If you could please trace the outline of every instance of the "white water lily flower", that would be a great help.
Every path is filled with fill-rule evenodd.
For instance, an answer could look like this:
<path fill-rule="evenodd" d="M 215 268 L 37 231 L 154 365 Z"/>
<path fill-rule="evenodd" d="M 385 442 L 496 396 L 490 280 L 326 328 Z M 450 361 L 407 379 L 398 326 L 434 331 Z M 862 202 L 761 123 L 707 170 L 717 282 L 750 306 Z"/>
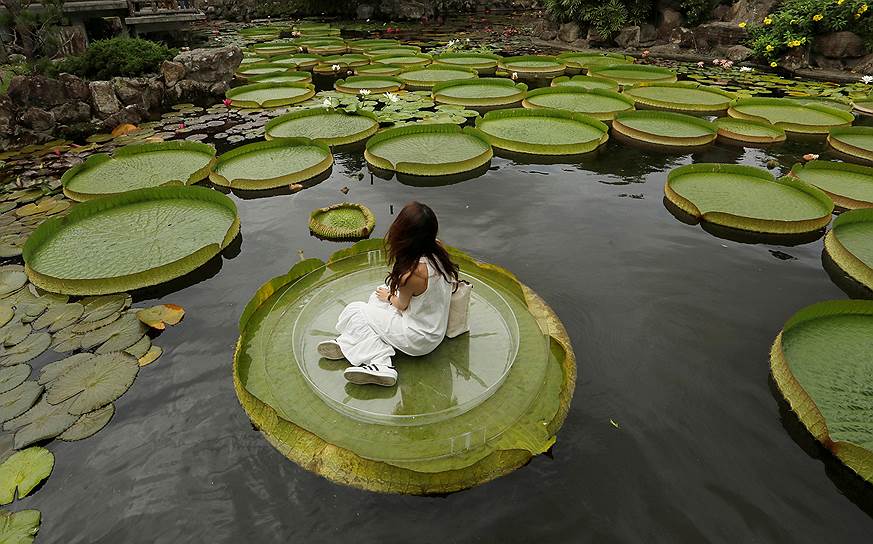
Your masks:
<path fill-rule="evenodd" d="M 753 71 L 753 68 L 745 66 L 741 67 L 740 68 L 740 72 L 749 72 Z"/>
<path fill-rule="evenodd" d="M 861 82 L 865 84 L 869 84 L 873 83 L 873 76 L 869 75 L 866 75 L 861 78 Z"/>
<path fill-rule="evenodd" d="M 393 103 L 397 102 L 399 100 L 399 96 L 396 94 L 389 92 L 385 92 L 387 93 L 384 93 L 385 98 L 389 100 Z"/>
<path fill-rule="evenodd" d="M 335 71 L 339 71 L 341 68 L 341 66 L 337 64 L 334 64 L 330 67 Z"/>
<path fill-rule="evenodd" d="M 517 72 L 513 72 L 511 75 L 511 79 L 513 80 L 517 80 L 518 78 L 518 74 Z"/>
<path fill-rule="evenodd" d="M 371 94 L 371 91 L 368 89 L 360 89 L 359 93 L 364 96 Z"/>
<path fill-rule="evenodd" d="M 324 108 L 331 108 L 333 107 L 333 103 L 331 99 L 332 98 L 327 97 L 329 98 L 325 98 L 322 104 Z"/>

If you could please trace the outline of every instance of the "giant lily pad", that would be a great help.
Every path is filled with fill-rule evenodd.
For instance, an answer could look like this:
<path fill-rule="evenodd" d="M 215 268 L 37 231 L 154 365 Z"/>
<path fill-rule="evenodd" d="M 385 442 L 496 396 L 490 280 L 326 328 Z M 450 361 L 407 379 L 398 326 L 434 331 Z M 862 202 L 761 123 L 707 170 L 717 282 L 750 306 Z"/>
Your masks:
<path fill-rule="evenodd" d="M 350 51 L 357 52 L 365 52 L 372 49 L 386 48 L 401 45 L 397 40 L 387 39 L 360 39 L 358 40 L 352 40 L 346 41 Z"/>
<path fill-rule="evenodd" d="M 49 291 L 70 294 L 102 294 L 122 292 L 160 283 L 189 273 L 215 256 L 235 238 L 240 228 L 234 203 L 226 196 L 214 190 L 193 186 L 140 189 L 79 204 L 65 218 L 49 218 L 39 226 L 29 238 L 23 252 L 28 276 L 34 284 Z"/>
<path fill-rule="evenodd" d="M 368 237 L 375 227 L 375 217 L 367 207 L 360 204 L 350 203 L 342 203 L 317 209 L 310 213 L 309 227 L 311 232 L 321 238 L 336 240 L 351 239 L 360 239 Z"/>
<path fill-rule="evenodd" d="M 364 66 L 370 64 L 370 57 L 359 54 L 345 54 L 341 55 L 337 55 L 324 57 L 321 62 L 324 64 L 341 64 L 342 66 L 353 67 Z"/>
<path fill-rule="evenodd" d="M 10 504 L 16 497 L 20 499 L 26 497 L 31 491 L 51 474 L 54 464 L 54 455 L 48 450 L 42 447 L 31 447 L 14 453 L 0 465 L 0 504 Z"/>
<path fill-rule="evenodd" d="M 329 43 L 324 42 L 312 44 L 307 46 L 307 51 L 314 54 L 325 55 L 339 55 L 348 51 L 347 46 L 341 42 Z"/>
<path fill-rule="evenodd" d="M 432 60 L 431 56 L 422 54 L 410 54 L 406 55 L 380 55 L 372 57 L 371 59 L 374 64 L 381 64 L 405 67 L 420 66 L 431 64 Z"/>
<path fill-rule="evenodd" d="M 458 67 L 438 65 L 432 65 L 425 67 L 408 69 L 402 72 L 398 77 L 405 85 L 409 90 L 431 90 L 436 84 L 448 81 L 465 80 L 476 78 L 478 73 L 475 70 Z"/>
<path fill-rule="evenodd" d="M 236 74 L 237 77 L 244 80 L 248 80 L 253 77 L 257 77 L 267 75 L 278 75 L 290 72 L 292 67 L 287 63 L 250 63 L 248 64 L 242 65 Z"/>
<path fill-rule="evenodd" d="M 674 168 L 669 174 L 665 186 L 665 193 L 668 200 L 693 217 L 713 224 L 756 233 L 785 234 L 799 234 L 813 232 L 823 228 L 830 222 L 834 204 L 822 191 L 797 179 L 787 177 L 776 180 L 767 170 L 741 165 L 699 163 Z"/>
<path fill-rule="evenodd" d="M 834 220 L 833 226 L 825 238 L 825 250 L 837 266 L 852 278 L 869 289 L 873 289 L 873 209 L 859 209 L 846 212 L 842 214 Z"/>
<path fill-rule="evenodd" d="M 608 140 L 608 126 L 590 117 L 559 110 L 535 109 L 519 109 L 499 110 L 490 112 L 476 121 L 476 127 L 493 147 L 513 152 L 540 155 L 573 155 L 586 153 L 592 151 Z"/>
<path fill-rule="evenodd" d="M 0 510 L 0 542 L 11 544 L 32 544 L 39 530 L 41 518 L 40 511 L 31 509 L 14 512 Z"/>
<path fill-rule="evenodd" d="M 575 378 L 575 363 L 566 333 L 557 318 L 543 302 L 502 268 L 478 263 L 463 254 L 452 253 L 464 277 L 473 283 L 473 332 L 445 342 L 436 352 L 422 358 L 400 358 L 395 362 L 401 373 L 400 385 L 392 391 L 376 391 L 367 387 L 346 389 L 336 379 L 337 366 L 321 365 L 314 350 L 322 324 L 334 319 L 342 306 L 325 301 L 365 297 L 372 280 L 384 276 L 384 253 L 370 250 L 381 246 L 382 240 L 369 240 L 337 253 L 325 264 L 311 258 L 298 264 L 287 274 L 264 284 L 246 308 L 240 321 L 241 334 L 234 360 L 234 384 L 241 404 L 265 437 L 288 458 L 333 480 L 371 490 L 420 494 L 448 492 L 476 485 L 512 471 L 551 446 L 568 410 Z M 303 297 L 312 298 L 313 304 L 299 304 Z"/>
<path fill-rule="evenodd" d="M 376 133 L 380 126 L 374 114 L 362 110 L 352 114 L 346 113 L 340 110 L 314 108 L 287 114 L 277 117 L 266 124 L 265 131 L 265 139 L 286 138 L 291 137 L 308 138 L 332 146 L 346 145 L 361 141 Z"/>
<path fill-rule="evenodd" d="M 830 146 L 851 158 L 858 159 L 869 162 L 873 162 L 873 127 L 865 126 L 854 126 L 852 127 L 844 127 L 831 129 L 827 141 Z"/>
<path fill-rule="evenodd" d="M 113 352 L 100 355 L 75 365 L 51 383 L 46 393 L 46 400 L 51 404 L 60 404 L 67 400 L 71 400 L 68 410 L 70 414 L 78 416 L 98 409 L 114 401 L 127 391 L 132 384 L 139 369 L 136 357 L 122 352 Z"/>
<path fill-rule="evenodd" d="M 254 44 L 249 49 L 259 56 L 269 58 L 271 57 L 285 55 L 299 51 L 300 46 L 296 43 L 288 41 L 283 42 L 270 42 Z"/>
<path fill-rule="evenodd" d="M 611 91 L 619 91 L 619 84 L 613 80 L 599 77 L 583 75 L 570 76 L 561 76 L 553 79 L 550 85 L 553 87 L 578 87 L 586 90 L 599 89 Z"/>
<path fill-rule="evenodd" d="M 334 87 L 337 91 L 352 94 L 357 94 L 363 91 L 374 93 L 396 92 L 404 87 L 404 83 L 401 79 L 390 76 L 384 76 L 364 75 L 362 76 L 351 76 L 345 79 L 339 79 L 334 83 Z"/>
<path fill-rule="evenodd" d="M 65 195 L 74 200 L 81 201 L 143 188 L 177 184 L 186 185 L 196 183 L 207 176 L 215 157 L 215 148 L 205 144 L 185 141 L 172 141 L 127 146 L 117 149 L 113 155 L 96 154 L 65 172 L 61 179 Z"/>
<path fill-rule="evenodd" d="M 593 51 L 583 51 L 581 52 L 568 52 L 558 55 L 557 58 L 566 64 L 568 68 L 576 70 L 588 69 L 597 66 L 628 64 L 634 64 L 634 58 L 620 53 L 616 53 Z"/>
<path fill-rule="evenodd" d="M 656 109 L 692 113 L 712 113 L 725 111 L 734 98 L 732 94 L 715 87 L 709 87 L 689 82 L 676 82 L 674 83 L 642 83 L 626 89 L 622 93 L 633 99 L 636 104 Z"/>
<path fill-rule="evenodd" d="M 814 160 L 807 163 L 795 165 L 791 171 L 791 175 L 819 188 L 831 197 L 837 207 L 842 209 L 873 208 L 873 168 L 859 165 L 837 162 Z"/>
<path fill-rule="evenodd" d="M 294 68 L 301 70 L 306 70 L 310 69 L 318 64 L 322 61 L 322 56 L 308 53 L 300 53 L 271 59 L 271 64 L 280 65 L 284 65 L 287 70 Z M 257 74 L 256 77 L 262 77 L 265 75 L 281 75 L 290 73 L 292 72 L 272 72 L 268 74 Z"/>
<path fill-rule="evenodd" d="M 650 144 L 674 147 L 691 147 L 704 145 L 715 140 L 717 133 L 715 125 L 707 120 L 685 114 L 653 111 L 630 111 L 617 114 L 614 118 L 612 127 L 615 132 L 635 140 Z"/>
<path fill-rule="evenodd" d="M 497 55 L 485 53 L 445 53 L 435 56 L 433 60 L 435 65 L 442 65 L 467 68 L 476 70 L 480 74 L 493 74 L 496 70 L 498 62 L 503 58 Z"/>
<path fill-rule="evenodd" d="M 280 187 L 308 180 L 321 174 L 330 169 L 333 163 L 333 157 L 327 145 L 305 138 L 280 138 L 262 142 L 258 142 L 236 148 L 220 156 L 209 179 L 216 185 L 246 190 L 260 190 Z"/>
<path fill-rule="evenodd" d="M 381 64 L 372 64 L 374 65 L 369 65 L 354 67 L 355 75 L 364 76 L 396 76 L 402 72 L 403 68 L 395 65 Z"/>
<path fill-rule="evenodd" d="M 487 164 L 491 159 L 493 154 L 490 144 L 473 134 L 464 131 L 456 125 L 442 124 L 424 124 L 389 129 L 373 136 L 366 142 L 365 159 L 377 169 L 419 176 L 434 176 L 455 174 L 470 171 Z"/>
<path fill-rule="evenodd" d="M 606 65 L 595 65 L 590 67 L 588 71 L 589 75 L 613 80 L 623 86 L 629 86 L 641 83 L 668 82 L 674 82 L 678 79 L 674 71 L 665 68 L 649 65 L 623 64 L 610 64 Z"/>
<path fill-rule="evenodd" d="M 43 386 L 31 381 L 25 381 L 18 386 L 0 395 L 0 422 L 4 422 L 12 419 L 24 413 L 28 410 L 37 402 L 43 391 Z"/>
<path fill-rule="evenodd" d="M 855 117 L 849 112 L 817 104 L 804 104 L 787 99 L 777 98 L 755 98 L 738 98 L 727 111 L 729 115 L 736 118 L 770 122 L 790 133 L 821 134 L 827 134 L 831 128 L 851 125 Z"/>
<path fill-rule="evenodd" d="M 770 144 L 784 141 L 786 138 L 785 132 L 782 128 L 765 121 L 759 121 L 743 119 L 739 119 L 731 117 L 723 117 L 715 120 L 719 138 L 722 138 L 747 144 Z"/>
<path fill-rule="evenodd" d="M 867 384 L 873 374 L 873 310 L 873 302 L 843 300 L 823 302 L 806 307 L 792 316 L 777 337 L 771 350 L 771 371 L 776 385 L 800 420 L 813 436 L 845 464 L 869 482 L 873 482 L 873 423 L 869 417 L 873 409 L 873 398 L 868 394 L 869 388 Z"/>
<path fill-rule="evenodd" d="M 555 87 L 536 89 L 528 93 L 522 105 L 527 108 L 548 108 L 564 110 L 587 115 L 602 121 L 612 120 L 619 112 L 634 110 L 634 101 L 616 92 L 600 89 L 585 90 L 581 88 L 566 86 Z"/>
<path fill-rule="evenodd" d="M 527 87 L 524 83 L 516 83 L 511 80 L 503 78 L 474 78 L 465 80 L 449 81 L 435 84 L 432 89 L 433 98 L 436 103 L 462 106 L 468 108 L 479 108 L 504 107 L 520 103 L 526 95 Z"/>
<path fill-rule="evenodd" d="M 115 411 L 115 405 L 111 403 L 95 410 L 81 415 L 75 423 L 57 437 L 64 441 L 75 441 L 84 439 L 94 435 L 107 425 L 114 415 Z"/>
<path fill-rule="evenodd" d="M 300 71 L 288 71 L 278 74 L 267 74 L 258 76 L 254 76 L 248 79 L 253 83 L 299 83 L 306 84 L 312 82 L 312 75 L 310 72 Z"/>
<path fill-rule="evenodd" d="M 311 98 L 315 93 L 314 88 L 311 84 L 295 83 L 255 83 L 234 88 L 226 91 L 226 97 L 231 100 L 232 105 L 241 108 L 267 108 L 294 104 Z"/>
<path fill-rule="evenodd" d="M 4 423 L 3 429 L 15 431 L 14 445 L 17 450 L 35 443 L 57 437 L 75 423 L 79 416 L 70 414 L 68 410 L 75 399 L 71 399 L 56 405 L 49 403 L 44 396 L 35 406 L 23 414 Z"/>
<path fill-rule="evenodd" d="M 565 63 L 555 57 L 549 56 L 526 55 L 522 56 L 505 57 L 498 62 L 498 67 L 502 70 L 513 73 L 522 78 L 545 78 L 563 75 L 567 67 Z"/>
<path fill-rule="evenodd" d="M 421 49 L 419 46 L 409 45 L 393 45 L 385 47 L 367 49 L 363 53 L 369 57 L 373 57 L 383 55 L 401 56 L 421 54 Z"/>

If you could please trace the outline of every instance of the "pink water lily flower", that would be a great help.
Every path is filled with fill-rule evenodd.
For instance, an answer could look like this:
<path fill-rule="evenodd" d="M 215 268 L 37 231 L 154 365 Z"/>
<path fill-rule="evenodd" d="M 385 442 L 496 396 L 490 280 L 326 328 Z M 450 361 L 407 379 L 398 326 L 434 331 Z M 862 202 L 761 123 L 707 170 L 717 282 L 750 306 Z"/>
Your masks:
<path fill-rule="evenodd" d="M 819 154 L 808 153 L 808 154 L 803 155 L 803 157 L 802 157 L 805 161 L 809 161 L 816 160 L 819 158 Z"/>
<path fill-rule="evenodd" d="M 222 102 L 226 107 L 230 107 L 232 104 L 232 100 L 225 98 Z"/>

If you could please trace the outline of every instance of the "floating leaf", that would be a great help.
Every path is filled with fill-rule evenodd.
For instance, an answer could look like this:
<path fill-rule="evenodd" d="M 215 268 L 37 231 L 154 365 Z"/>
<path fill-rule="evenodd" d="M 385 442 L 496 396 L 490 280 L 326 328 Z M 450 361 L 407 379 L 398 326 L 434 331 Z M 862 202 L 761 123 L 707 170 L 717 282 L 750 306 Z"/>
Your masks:
<path fill-rule="evenodd" d="M 35 358 L 48 349 L 51 344 L 51 335 L 45 332 L 39 332 L 28 335 L 25 339 L 13 346 L 0 351 L 0 365 L 5 366 L 9 366 L 27 362 Z"/>
<path fill-rule="evenodd" d="M 756 98 L 738 98 L 727 111 L 729 115 L 736 118 L 767 121 L 783 129 L 787 132 L 810 134 L 827 134 L 832 127 L 848 127 L 854 120 L 854 116 L 849 112 L 817 104 L 802 104 L 797 101 L 783 98 Z"/>
<path fill-rule="evenodd" d="M 32 323 L 32 327 L 37 330 L 49 327 L 49 332 L 53 333 L 57 331 L 73 324 L 83 315 L 84 307 L 78 303 L 66 303 L 68 304 L 55 305 L 50 308 Z"/>
<path fill-rule="evenodd" d="M 72 399 L 72 403 L 69 408 L 69 413 L 79 415 L 95 410 L 117 399 L 132 385 L 139 368 L 136 358 L 122 352 L 113 352 L 95 357 L 75 365 L 51 383 L 45 397 L 49 403 L 56 404 Z"/>
<path fill-rule="evenodd" d="M 320 142 L 329 146 L 348 145 L 365 139 L 378 131 L 379 125 L 373 114 L 362 112 L 350 114 L 341 111 L 316 108 L 282 115 L 268 122 L 265 127 L 265 136 L 268 140 L 286 137 L 304 137 Z"/>
<path fill-rule="evenodd" d="M 18 499 L 26 497 L 31 491 L 51 474 L 54 464 L 54 455 L 44 447 L 30 447 L 14 454 L 0 465 L 0 504 L 10 504 L 16 497 L 16 490 Z"/>
<path fill-rule="evenodd" d="M 502 106 L 506 107 L 520 103 L 526 94 L 527 85 L 503 78 L 476 78 L 467 80 L 450 81 L 433 85 L 433 97 L 435 102 L 445 105 L 455 105 L 463 107 L 493 107 Z"/>
<path fill-rule="evenodd" d="M 254 143 L 238 147 L 220 156 L 210 176 L 210 181 L 220 186 L 246 190 L 260 190 L 280 187 L 309 180 L 329 170 L 333 163 L 333 156 L 328 145 L 305 138 L 281 138 L 268 141 Z"/>
<path fill-rule="evenodd" d="M 12 319 L 14 315 L 14 311 L 11 306 L 5 305 L 0 305 L 0 328 L 6 325 Z"/>
<path fill-rule="evenodd" d="M 78 353 L 57 361 L 45 365 L 41 370 L 37 381 L 39 384 L 46 385 L 55 380 L 72 368 L 83 362 L 94 358 L 95 354 L 85 352 Z"/>
<path fill-rule="evenodd" d="M 26 339 L 27 339 L 32 331 L 32 327 L 28 324 L 12 321 L 0 330 L 0 339 L 2 337 L 3 345 L 7 347 L 16 345 L 21 343 Z"/>
<path fill-rule="evenodd" d="M 613 131 L 633 140 L 639 141 L 649 144 L 677 147 L 692 147 L 705 145 L 715 140 L 717 136 L 717 128 L 712 122 L 686 114 L 644 110 L 646 111 L 629 111 L 620 113 L 615 116 L 612 127 Z"/>
<path fill-rule="evenodd" d="M 21 364 L 0 368 L 0 393 L 4 393 L 17 387 L 23 383 L 29 376 L 32 370 L 30 366 L 26 364 Z"/>
<path fill-rule="evenodd" d="M 146 366 L 157 360 L 161 356 L 163 352 L 161 347 L 153 344 L 147 352 L 137 360 L 140 367 Z"/>
<path fill-rule="evenodd" d="M 176 325 L 181 321 L 185 314 L 184 308 L 175 304 L 162 304 L 137 311 L 136 315 L 139 320 L 145 324 L 155 329 L 163 330 L 167 324 L 172 325 Z"/>
<path fill-rule="evenodd" d="M 434 124 L 430 125 L 415 125 L 389 129 L 375 135 L 366 142 L 365 159 L 377 169 L 421 176 L 433 176 L 455 174 L 474 170 L 489 163 L 493 154 L 490 144 L 471 132 L 464 132 L 459 126 L 448 124 Z"/>
<path fill-rule="evenodd" d="M 476 128 L 484 139 L 494 147 L 518 153 L 541 155 L 571 155 L 591 152 L 608 140 L 608 127 L 603 123 L 586 116 L 564 111 L 545 109 L 517 109 L 491 111 L 477 121 Z"/>
<path fill-rule="evenodd" d="M 360 239 L 369 236 L 375 226 L 375 217 L 370 210 L 361 204 L 349 203 L 342 203 L 314 210 L 310 215 L 309 227 L 311 232 L 317 236 L 328 239 Z"/>
<path fill-rule="evenodd" d="M 12 270 L 0 270 L 0 296 L 14 292 L 23 286 L 27 281 L 27 275 L 22 271 L 11 269 Z"/>
<path fill-rule="evenodd" d="M 126 314 L 117 320 L 103 327 L 87 333 L 81 339 L 82 348 L 88 350 L 98 346 L 96 353 L 106 353 L 114 351 L 121 351 L 135 344 L 147 331 L 145 325 L 138 320 L 136 316 L 131 314 Z"/>
<path fill-rule="evenodd" d="M 30 409 L 37 401 L 42 394 L 43 390 L 43 386 L 33 381 L 25 381 L 15 388 L 0 395 L 0 422 L 5 422 L 17 417 Z"/>
<path fill-rule="evenodd" d="M 65 441 L 75 441 L 90 437 L 95 434 L 108 424 L 114 415 L 115 411 L 115 405 L 111 403 L 96 410 L 84 414 L 68 429 L 58 436 L 59 439 Z"/>
<path fill-rule="evenodd" d="M 32 544 L 39 530 L 40 525 L 41 515 L 39 511 L 30 509 L 32 510 L 23 510 L 18 512 L 0 511 L 0 542 L 11 544 Z"/>
<path fill-rule="evenodd" d="M 79 301 L 84 307 L 84 313 L 81 322 L 86 323 L 101 321 L 125 309 L 130 306 L 132 300 L 130 295 L 124 294 L 107 295 L 86 297 Z M 78 332 L 87 332 L 87 330 L 77 331 Z"/>
<path fill-rule="evenodd" d="M 127 348 L 123 351 L 139 359 L 146 354 L 149 350 L 151 346 L 151 340 L 148 335 L 144 335 L 140 340 L 133 345 Z"/>
<path fill-rule="evenodd" d="M 25 413 L 4 423 L 4 430 L 15 430 L 15 448 L 20 449 L 37 442 L 54 438 L 66 430 L 78 419 L 78 415 L 69 414 L 69 409 L 73 402 L 73 398 L 57 405 L 49 404 L 44 396 L 38 403 Z"/>

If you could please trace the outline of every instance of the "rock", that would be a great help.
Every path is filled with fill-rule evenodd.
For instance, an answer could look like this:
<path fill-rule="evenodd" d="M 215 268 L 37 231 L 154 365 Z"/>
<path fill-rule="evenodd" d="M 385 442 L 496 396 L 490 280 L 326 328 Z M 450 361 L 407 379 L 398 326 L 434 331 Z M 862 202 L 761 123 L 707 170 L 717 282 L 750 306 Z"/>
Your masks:
<path fill-rule="evenodd" d="M 60 81 L 39 75 L 17 76 L 13 77 L 8 88 L 8 94 L 14 103 L 22 107 L 36 106 L 49 108 L 62 103 L 66 100 L 64 87 Z"/>
<path fill-rule="evenodd" d="M 873 53 L 872 53 L 853 61 L 850 63 L 852 70 L 861 74 L 869 75 L 873 75 Z"/>
<path fill-rule="evenodd" d="M 577 50 L 585 50 L 589 48 L 590 46 L 589 42 L 585 39 L 580 39 L 576 40 L 569 45 L 571 45 Z"/>
<path fill-rule="evenodd" d="M 741 45 L 734 45 L 736 46 L 729 47 L 726 51 L 726 55 L 729 60 L 736 62 L 741 62 L 747 60 L 753 56 L 753 50 L 745 46 Z"/>
<path fill-rule="evenodd" d="M 670 35 L 670 42 L 684 49 L 696 49 L 696 41 L 694 36 L 694 32 L 687 28 L 684 27 L 674 28 Z"/>
<path fill-rule="evenodd" d="M 36 132 L 49 132 L 55 127 L 55 119 L 51 112 L 35 107 L 30 107 L 20 116 L 20 122 L 25 126 Z"/>
<path fill-rule="evenodd" d="M 390 19 L 411 19 L 418 20 L 433 11 L 430 7 L 420 0 L 382 0 L 378 9 L 382 15 Z"/>
<path fill-rule="evenodd" d="M 734 4 L 730 6 L 729 12 L 724 20 L 739 24 L 741 22 L 757 23 L 761 22 L 766 15 L 772 12 L 774 8 L 781 0 L 737 0 Z"/>
<path fill-rule="evenodd" d="M 712 9 L 712 21 L 721 21 L 725 22 L 730 21 L 731 17 L 731 6 L 727 4 L 720 4 Z"/>
<path fill-rule="evenodd" d="M 66 73 L 61 73 L 58 77 L 58 79 L 64 87 L 64 95 L 67 99 L 71 99 L 86 102 L 88 101 L 90 94 L 88 83 L 74 75 Z"/>
<path fill-rule="evenodd" d="M 593 28 L 589 28 L 588 30 L 586 39 L 592 46 L 603 45 L 608 45 L 609 40 Z"/>
<path fill-rule="evenodd" d="M 550 41 L 556 39 L 558 33 L 556 24 L 549 20 L 541 17 L 533 26 L 532 31 L 533 36 L 537 37 L 543 40 Z"/>
<path fill-rule="evenodd" d="M 562 41 L 568 43 L 575 41 L 579 38 L 580 29 L 577 23 L 573 22 L 569 22 L 561 25 L 557 33 L 557 37 Z"/>
<path fill-rule="evenodd" d="M 173 62 L 182 64 L 186 71 L 184 78 L 190 80 L 211 84 L 221 81 L 231 81 L 235 72 L 239 66 L 242 59 L 242 50 L 237 46 L 231 45 L 219 48 L 201 48 L 181 53 L 174 58 Z"/>
<path fill-rule="evenodd" d="M 823 69 L 829 69 L 840 70 L 844 69 L 844 60 L 838 59 L 830 58 L 820 54 L 813 54 L 812 57 L 811 63 L 816 66 Z"/>
<path fill-rule="evenodd" d="M 207 83 L 185 79 L 181 81 L 171 88 L 167 89 L 166 97 L 171 104 L 183 102 L 190 102 L 199 103 L 211 100 L 213 96 L 210 89 L 214 84 L 211 85 Z"/>
<path fill-rule="evenodd" d="M 55 107 L 51 111 L 57 123 L 67 125 L 88 121 L 91 117 L 91 109 L 88 103 L 77 101 L 72 101 Z"/>
<path fill-rule="evenodd" d="M 163 98 L 164 90 L 164 86 L 158 78 L 125 78 L 117 77 L 112 80 L 113 88 L 117 97 L 118 97 L 122 104 L 127 105 L 137 104 L 142 106 L 145 111 L 155 111 L 159 108 Z"/>
<path fill-rule="evenodd" d="M 640 44 L 640 39 L 641 31 L 640 26 L 629 26 L 621 29 L 614 38 L 615 43 L 621 48 L 628 49 L 638 48 Z"/>
<path fill-rule="evenodd" d="M 103 130 L 110 131 L 117 126 L 123 124 L 130 124 L 137 125 L 148 115 L 140 105 L 128 105 L 104 119 L 101 126 Z"/>
<path fill-rule="evenodd" d="M 374 14 L 375 10 L 374 6 L 367 4 L 361 4 L 357 6 L 356 15 L 357 19 L 362 20 L 366 20 L 372 18 Z"/>
<path fill-rule="evenodd" d="M 649 24 L 641 24 L 640 27 L 640 39 L 639 37 L 640 46 L 648 46 L 654 44 L 658 37 L 657 30 L 653 25 Z"/>
<path fill-rule="evenodd" d="M 779 66 L 790 71 L 795 71 L 809 66 L 809 50 L 803 47 L 797 47 L 789 50 L 789 52 L 782 56 L 778 61 Z"/>
<path fill-rule="evenodd" d="M 665 7 L 660 9 L 659 24 L 657 28 L 657 36 L 668 40 L 671 36 L 673 31 L 683 26 L 684 22 L 684 17 L 680 12 L 670 7 Z"/>
<path fill-rule="evenodd" d="M 853 58 L 862 57 L 865 53 L 864 41 L 861 37 L 853 32 L 847 31 L 840 31 L 819 35 L 814 38 L 814 51 L 826 57 L 834 59 Z"/>
<path fill-rule="evenodd" d="M 210 94 L 217 97 L 224 96 L 226 92 L 230 89 L 230 85 L 226 82 L 219 82 L 212 85 L 209 89 Z"/>
<path fill-rule="evenodd" d="M 102 119 L 106 118 L 120 110 L 122 105 L 116 96 L 111 81 L 93 81 L 89 83 L 91 99 L 91 104 L 96 115 Z"/>
<path fill-rule="evenodd" d="M 741 28 L 737 24 L 726 22 L 714 22 L 700 25 L 694 30 L 694 35 L 697 49 L 704 50 L 723 51 L 732 46 L 746 42 L 748 34 L 745 28 Z"/>
<path fill-rule="evenodd" d="M 167 60 L 162 62 L 160 69 L 161 74 L 167 86 L 171 87 L 172 86 L 185 77 L 186 71 L 185 66 L 180 63 Z"/>
<path fill-rule="evenodd" d="M 670 43 L 668 44 L 654 45 L 648 49 L 651 57 L 666 57 L 668 58 L 683 52 L 683 50 L 676 44 Z"/>

